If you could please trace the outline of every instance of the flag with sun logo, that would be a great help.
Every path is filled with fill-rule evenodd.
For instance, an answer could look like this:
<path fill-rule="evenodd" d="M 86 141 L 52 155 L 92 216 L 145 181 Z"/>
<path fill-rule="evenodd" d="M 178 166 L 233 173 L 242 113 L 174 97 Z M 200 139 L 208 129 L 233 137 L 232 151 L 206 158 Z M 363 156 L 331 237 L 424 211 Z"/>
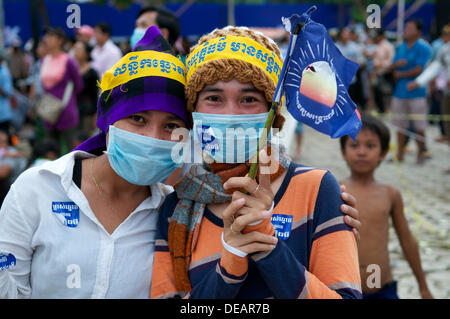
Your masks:
<path fill-rule="evenodd" d="M 282 90 L 286 98 L 287 109 L 294 118 L 333 138 L 337 138 L 348 134 L 354 141 L 361 128 L 361 120 L 355 104 L 351 99 L 347 91 L 352 79 L 358 69 L 358 64 L 346 59 L 335 45 L 324 26 L 313 21 L 309 16 L 316 8 L 314 6 L 301 16 L 297 15 L 282 19 L 287 31 L 291 32 L 291 36 L 285 64 L 282 71 L 283 77 L 276 90 Z"/>

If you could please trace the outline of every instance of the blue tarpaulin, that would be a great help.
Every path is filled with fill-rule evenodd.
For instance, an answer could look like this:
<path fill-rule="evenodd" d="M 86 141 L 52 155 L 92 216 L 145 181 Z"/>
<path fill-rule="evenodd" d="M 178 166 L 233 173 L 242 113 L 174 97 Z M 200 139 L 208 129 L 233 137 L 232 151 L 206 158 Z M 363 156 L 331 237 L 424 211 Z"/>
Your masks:
<path fill-rule="evenodd" d="M 194 3 L 188 6 L 184 3 L 169 3 L 165 6 L 172 11 L 181 13 L 180 18 L 183 36 L 200 36 L 211 31 L 215 28 L 220 28 L 227 25 L 228 17 L 227 5 L 222 3 Z M 129 8 L 121 10 L 109 4 L 101 5 L 90 3 L 79 3 L 81 11 L 81 24 L 87 24 L 92 26 L 101 21 L 107 22 L 111 25 L 113 37 L 129 37 L 133 30 L 136 17 L 141 7 L 141 4 L 132 4 Z M 267 3 L 259 5 L 241 4 L 235 4 L 235 15 L 236 25 L 240 25 L 252 27 L 281 27 L 281 17 L 290 15 L 297 12 L 305 12 L 311 5 L 311 3 L 289 4 L 275 4 Z M 29 0 L 4 0 L 5 24 L 9 30 L 16 29 L 24 43 L 32 36 Z M 68 16 L 67 7 L 74 2 L 67 1 L 47 0 L 45 2 L 51 25 L 63 27 L 69 35 L 73 35 L 73 30 L 66 27 L 66 21 Z M 316 4 L 321 15 L 316 20 L 327 28 L 339 27 L 339 6 L 335 4 Z M 434 16 L 434 4 L 427 3 L 414 14 L 413 16 L 423 18 L 426 32 Z M 344 5 L 341 24 L 346 25 L 350 19 L 350 5 Z M 395 18 L 395 13 L 392 9 L 382 22 L 383 26 L 389 24 L 391 20 Z"/>

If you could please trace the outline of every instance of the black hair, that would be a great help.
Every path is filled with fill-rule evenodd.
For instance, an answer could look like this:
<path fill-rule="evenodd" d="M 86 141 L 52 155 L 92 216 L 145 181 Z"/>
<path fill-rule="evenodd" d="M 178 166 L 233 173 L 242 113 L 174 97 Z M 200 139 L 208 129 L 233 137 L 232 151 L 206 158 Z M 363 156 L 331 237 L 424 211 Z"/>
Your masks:
<path fill-rule="evenodd" d="M 46 139 L 39 141 L 35 142 L 33 146 L 33 152 L 31 157 L 29 161 L 29 165 L 33 164 L 36 159 L 41 158 L 45 158 L 45 157 L 49 152 L 53 152 L 54 154 L 57 159 L 60 155 L 59 145 L 54 139 L 50 138 L 46 138 Z"/>
<path fill-rule="evenodd" d="M 347 27 L 343 27 L 339 29 L 337 34 L 336 35 L 336 39 L 339 40 L 341 39 L 342 33 L 345 31 L 343 30 L 348 30 L 350 34 L 351 30 L 351 28 L 346 26 Z"/>
<path fill-rule="evenodd" d="M 381 120 L 374 117 L 368 114 L 361 113 L 361 118 L 362 126 L 361 130 L 366 129 L 376 134 L 380 141 L 381 148 L 382 154 L 386 153 L 389 148 L 390 136 L 390 132 L 388 128 Z M 346 141 L 350 137 L 347 135 L 340 137 L 340 145 L 342 152 L 345 148 Z"/>
<path fill-rule="evenodd" d="M 79 40 L 79 41 L 76 42 L 80 42 L 84 45 L 85 51 L 88 57 L 88 61 L 91 62 L 92 60 L 91 53 L 93 49 L 93 46 L 90 44 L 88 42 Z"/>
<path fill-rule="evenodd" d="M 140 10 L 138 14 L 136 20 L 145 13 L 150 12 L 157 12 L 156 23 L 160 29 L 165 28 L 168 30 L 169 34 L 168 41 L 172 47 L 180 35 L 180 23 L 178 18 L 175 14 L 168 10 L 164 8 L 155 6 L 146 6 Z"/>
<path fill-rule="evenodd" d="M 8 146 L 12 146 L 12 136 L 10 132 L 6 129 L 0 129 L 0 133 L 4 133 L 7 137 L 7 140 Z"/>
<path fill-rule="evenodd" d="M 385 30 L 382 28 L 377 28 L 376 30 L 375 28 L 376 35 L 379 36 L 384 36 L 385 34 Z"/>
<path fill-rule="evenodd" d="M 99 22 L 93 27 L 95 28 L 99 28 L 102 32 L 102 33 L 106 34 L 111 35 L 111 28 L 109 24 L 105 22 Z"/>
<path fill-rule="evenodd" d="M 408 20 L 404 23 L 406 24 L 407 23 L 414 23 L 415 27 L 416 25 L 417 30 L 421 31 L 422 33 L 423 29 L 423 23 L 420 19 L 414 18 Z"/>
<path fill-rule="evenodd" d="M 79 132 L 76 132 L 72 139 L 72 141 L 76 141 L 83 142 L 90 138 L 89 134 L 86 133 L 81 131 L 77 131 Z"/>
<path fill-rule="evenodd" d="M 60 38 L 64 40 L 64 42 L 66 41 L 67 37 L 67 36 L 63 28 L 59 27 L 56 27 L 48 26 L 44 28 L 44 34 L 50 34 L 55 35 Z"/>

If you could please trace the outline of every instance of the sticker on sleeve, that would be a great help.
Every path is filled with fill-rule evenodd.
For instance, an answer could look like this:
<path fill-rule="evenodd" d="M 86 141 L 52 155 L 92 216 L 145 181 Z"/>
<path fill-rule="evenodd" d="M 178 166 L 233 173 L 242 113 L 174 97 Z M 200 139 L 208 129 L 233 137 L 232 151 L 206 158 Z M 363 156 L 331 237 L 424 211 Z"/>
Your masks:
<path fill-rule="evenodd" d="M 13 268 L 16 264 L 16 259 L 14 255 L 10 253 L 8 254 L 0 253 L 0 271 L 3 270 L 10 269 L 8 268 Z"/>
<path fill-rule="evenodd" d="M 273 214 L 271 218 L 271 221 L 273 225 L 276 235 L 279 239 L 285 240 L 289 238 L 291 231 L 293 220 L 293 216 L 291 215 L 277 214 Z"/>
<path fill-rule="evenodd" d="M 79 207 L 73 202 L 52 202 L 52 212 L 56 214 L 57 217 L 65 226 L 74 228 L 78 226 L 79 220 Z"/>

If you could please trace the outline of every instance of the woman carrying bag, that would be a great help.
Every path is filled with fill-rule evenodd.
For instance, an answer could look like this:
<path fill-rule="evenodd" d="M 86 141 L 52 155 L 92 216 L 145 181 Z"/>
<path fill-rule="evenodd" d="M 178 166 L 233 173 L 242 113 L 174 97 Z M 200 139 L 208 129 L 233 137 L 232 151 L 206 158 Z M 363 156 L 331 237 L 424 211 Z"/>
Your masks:
<path fill-rule="evenodd" d="M 76 95 L 83 89 L 83 83 L 78 68 L 77 63 L 66 53 L 62 49 L 65 37 L 65 33 L 60 27 L 55 28 L 48 28 L 45 33 L 44 40 L 48 53 L 43 60 L 40 71 L 40 75 L 44 90 L 44 96 L 38 106 L 37 111 L 41 118 L 46 129 L 50 136 L 59 142 L 61 154 L 65 154 L 71 150 L 71 138 L 73 131 L 77 126 L 79 122 L 79 114 L 76 103 Z M 60 100 L 60 112 L 58 116 L 51 117 L 47 117 L 48 112 L 42 109 L 59 103 Z M 44 103 L 52 99 L 52 97 L 58 99 L 50 102 Z"/>

